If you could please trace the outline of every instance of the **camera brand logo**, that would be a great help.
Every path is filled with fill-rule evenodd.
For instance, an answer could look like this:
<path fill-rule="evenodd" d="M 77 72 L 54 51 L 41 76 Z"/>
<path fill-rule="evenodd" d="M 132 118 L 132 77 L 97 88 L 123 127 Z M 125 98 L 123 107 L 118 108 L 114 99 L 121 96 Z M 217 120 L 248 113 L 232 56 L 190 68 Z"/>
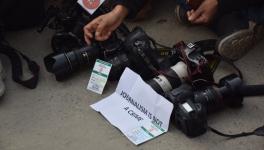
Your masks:
<path fill-rule="evenodd" d="M 100 5 L 100 0 L 83 0 L 83 5 L 88 9 L 97 9 Z"/>

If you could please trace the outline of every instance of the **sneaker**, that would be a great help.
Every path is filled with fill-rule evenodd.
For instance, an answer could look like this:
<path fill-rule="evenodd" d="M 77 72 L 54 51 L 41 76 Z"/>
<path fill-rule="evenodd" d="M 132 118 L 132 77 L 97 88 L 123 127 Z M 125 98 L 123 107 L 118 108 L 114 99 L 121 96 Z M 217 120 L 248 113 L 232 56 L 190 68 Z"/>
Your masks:
<path fill-rule="evenodd" d="M 246 18 L 242 15 L 238 13 L 232 13 L 234 14 L 229 14 L 222 17 L 217 20 L 216 25 L 216 32 L 220 38 L 219 39 L 217 43 L 216 48 L 219 54 L 224 57 L 233 61 L 235 61 L 241 58 L 245 55 L 264 37 L 264 25 L 258 25 L 252 22 L 248 22 L 248 19 Z"/>
<path fill-rule="evenodd" d="M 5 77 L 5 73 L 1 60 L 0 61 L 0 98 L 4 95 L 6 87 L 5 86 L 4 81 Z"/>
<path fill-rule="evenodd" d="M 220 40 L 219 41 L 217 45 L 217 49 L 219 54 L 233 61 L 235 61 L 241 58 L 245 55 L 259 42 L 263 39 L 264 35 L 264 25 L 251 25 L 248 29 L 244 29 L 234 32 L 231 34 L 227 36 L 226 36 Z"/>
<path fill-rule="evenodd" d="M 191 24 L 189 20 L 188 19 L 187 14 L 187 10 L 180 6 L 181 5 L 176 5 L 175 11 L 174 11 L 176 19 L 177 19 L 179 23 L 186 25 L 190 25 Z"/>

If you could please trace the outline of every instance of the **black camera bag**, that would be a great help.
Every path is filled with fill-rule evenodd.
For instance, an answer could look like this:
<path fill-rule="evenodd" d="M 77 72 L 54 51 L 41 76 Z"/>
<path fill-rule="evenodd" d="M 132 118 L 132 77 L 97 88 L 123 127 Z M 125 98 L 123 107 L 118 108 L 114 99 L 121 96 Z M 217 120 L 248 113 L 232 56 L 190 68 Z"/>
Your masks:
<path fill-rule="evenodd" d="M 28 88 L 32 89 L 36 88 L 38 82 L 39 74 L 39 67 L 37 63 L 31 60 L 24 54 L 14 48 L 4 39 L 3 32 L 9 30 L 19 30 L 27 28 L 36 26 L 41 22 L 44 17 L 45 12 L 44 5 L 44 0 L 26 0 L 28 1 L 20 0 L 0 0 L 0 53 L 6 55 L 10 60 L 12 67 L 12 77 L 14 81 Z M 32 78 L 25 80 L 22 79 L 23 74 L 22 59 L 26 61 L 30 72 L 32 73 Z"/>

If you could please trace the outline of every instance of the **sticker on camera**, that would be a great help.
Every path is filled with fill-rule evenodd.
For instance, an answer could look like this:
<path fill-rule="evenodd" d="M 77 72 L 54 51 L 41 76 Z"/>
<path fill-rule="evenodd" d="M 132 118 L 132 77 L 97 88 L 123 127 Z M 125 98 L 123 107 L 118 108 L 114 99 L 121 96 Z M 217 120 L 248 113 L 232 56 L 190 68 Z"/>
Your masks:
<path fill-rule="evenodd" d="M 78 2 L 86 11 L 92 15 L 101 5 L 105 0 L 78 0 Z"/>
<path fill-rule="evenodd" d="M 93 69 L 92 72 L 87 88 L 87 89 L 99 94 L 102 94 L 105 86 L 107 82 L 108 78 L 112 65 L 112 64 L 109 63 L 101 60 L 99 59 L 97 59 Z"/>

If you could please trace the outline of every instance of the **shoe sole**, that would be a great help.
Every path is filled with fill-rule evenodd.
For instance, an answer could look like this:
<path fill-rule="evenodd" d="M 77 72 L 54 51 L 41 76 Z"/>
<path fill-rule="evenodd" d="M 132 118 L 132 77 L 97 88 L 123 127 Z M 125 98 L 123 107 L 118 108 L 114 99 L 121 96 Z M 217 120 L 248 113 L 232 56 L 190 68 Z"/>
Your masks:
<path fill-rule="evenodd" d="M 245 55 L 260 41 L 264 38 L 264 25 L 258 25 L 253 29 L 247 29 L 236 32 L 226 37 L 219 42 L 217 48 L 219 54 L 233 61 L 235 61 L 239 59 Z"/>
<path fill-rule="evenodd" d="M 183 24 L 183 23 L 179 14 L 180 14 L 180 6 L 178 5 L 176 5 L 175 11 L 175 15 L 179 23 Z"/>
<path fill-rule="evenodd" d="M 239 59 L 245 55 L 253 46 L 255 42 L 251 42 L 254 41 L 254 33 L 252 30 L 246 29 L 247 30 L 242 30 L 234 33 L 228 36 L 221 40 L 218 44 L 218 51 L 220 55 L 229 59 L 233 61 L 235 61 Z"/>
<path fill-rule="evenodd" d="M 255 34 L 256 41 L 261 41 L 264 37 L 264 25 L 258 25 L 255 29 L 255 30 L 256 36 Z"/>
<path fill-rule="evenodd" d="M 176 5 L 176 7 L 174 11 L 176 18 L 180 24 L 189 25 L 191 24 L 187 19 L 185 20 L 182 19 L 180 15 L 180 8 L 181 10 L 180 5 Z"/>

